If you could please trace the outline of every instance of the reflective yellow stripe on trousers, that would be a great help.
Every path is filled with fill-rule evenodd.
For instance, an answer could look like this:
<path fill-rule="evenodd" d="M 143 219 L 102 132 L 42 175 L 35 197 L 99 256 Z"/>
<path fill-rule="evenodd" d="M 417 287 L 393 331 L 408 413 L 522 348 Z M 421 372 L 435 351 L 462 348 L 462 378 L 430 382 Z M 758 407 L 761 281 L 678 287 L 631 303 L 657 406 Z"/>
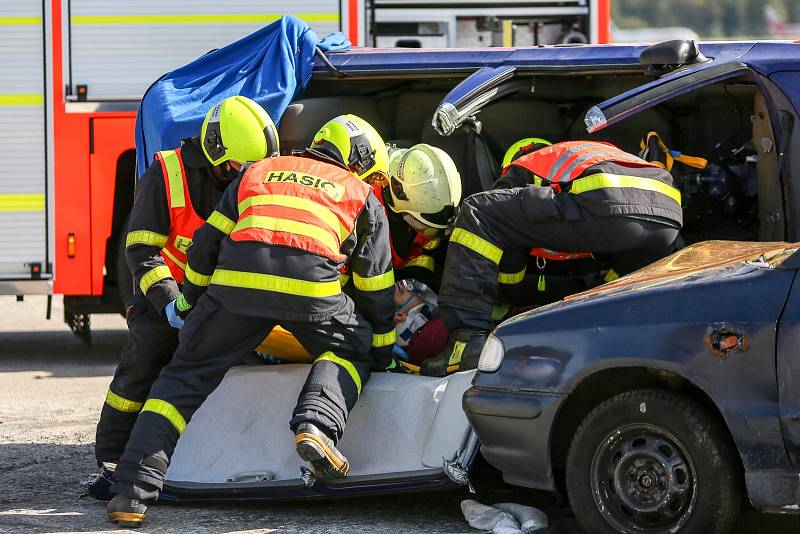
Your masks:
<path fill-rule="evenodd" d="M 350 376 L 357 388 L 358 395 L 360 396 L 362 385 L 361 379 L 353 363 L 337 356 L 332 352 L 325 352 L 315 360 L 315 363 L 323 360 L 332 362 L 344 368 Z"/>
<path fill-rule="evenodd" d="M 450 239 L 450 243 L 457 243 L 470 249 L 498 265 L 502 257 L 503 251 L 498 247 L 486 240 L 463 228 L 455 228 Z"/>
<path fill-rule="evenodd" d="M 114 393 L 109 389 L 106 396 L 106 404 L 119 411 L 129 413 L 139 412 L 143 405 L 143 403 L 125 398 Z"/>
<path fill-rule="evenodd" d="M 664 183 L 654 179 L 631 176 L 609 174 L 605 173 L 599 173 L 574 180 L 571 184 L 569 193 L 577 195 L 598 189 L 609 188 L 628 188 L 637 189 L 655 192 L 662 194 L 672 199 L 680 206 L 681 204 L 681 194 L 677 189 Z"/>
<path fill-rule="evenodd" d="M 152 412 L 163 416 L 177 429 L 179 433 L 183 432 L 187 424 L 184 418 L 172 404 L 163 400 L 150 398 L 146 400 L 141 411 L 144 412 Z"/>

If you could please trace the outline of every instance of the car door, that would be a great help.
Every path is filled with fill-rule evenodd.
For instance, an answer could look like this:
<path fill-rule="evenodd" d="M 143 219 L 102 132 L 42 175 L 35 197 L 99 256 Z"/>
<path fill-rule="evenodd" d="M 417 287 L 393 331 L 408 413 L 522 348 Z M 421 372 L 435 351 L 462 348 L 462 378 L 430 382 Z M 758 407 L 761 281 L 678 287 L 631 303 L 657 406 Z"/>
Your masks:
<path fill-rule="evenodd" d="M 780 414 L 781 426 L 787 451 L 795 469 L 800 471 L 800 280 L 795 276 L 778 329 L 777 356 L 776 354 L 778 379 L 777 383 L 780 402 Z M 787 264 L 793 262 L 796 266 L 800 261 L 800 257 L 788 259 Z"/>

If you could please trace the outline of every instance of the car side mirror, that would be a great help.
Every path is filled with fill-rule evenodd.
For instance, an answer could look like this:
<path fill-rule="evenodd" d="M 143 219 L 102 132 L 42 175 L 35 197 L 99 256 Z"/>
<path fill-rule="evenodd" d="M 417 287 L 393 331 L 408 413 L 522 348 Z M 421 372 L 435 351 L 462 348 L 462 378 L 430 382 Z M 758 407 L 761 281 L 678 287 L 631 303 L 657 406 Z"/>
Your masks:
<path fill-rule="evenodd" d="M 707 62 L 711 60 L 702 54 L 695 40 L 671 40 L 652 45 L 644 50 L 639 57 L 639 64 L 646 66 L 646 75 L 662 75 L 684 66 Z"/>

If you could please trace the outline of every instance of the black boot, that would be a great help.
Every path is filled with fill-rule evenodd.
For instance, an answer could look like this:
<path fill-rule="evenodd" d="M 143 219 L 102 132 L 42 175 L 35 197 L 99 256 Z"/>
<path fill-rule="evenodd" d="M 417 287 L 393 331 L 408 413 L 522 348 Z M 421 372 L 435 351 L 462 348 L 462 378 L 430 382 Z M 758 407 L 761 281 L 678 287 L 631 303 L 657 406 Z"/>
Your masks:
<path fill-rule="evenodd" d="M 117 464 L 109 462 L 102 462 L 100 465 L 100 472 L 95 475 L 89 482 L 87 488 L 89 495 L 98 500 L 106 502 L 111 500 L 113 496 L 110 489 L 113 484 L 113 474 Z"/>
<path fill-rule="evenodd" d="M 346 457 L 338 451 L 333 440 L 312 423 L 304 422 L 299 424 L 295 430 L 295 440 L 297 453 L 304 460 L 310 463 L 314 474 L 321 479 L 333 479 L 346 477 L 349 467 L 349 463 Z"/>
<path fill-rule="evenodd" d="M 144 521 L 147 509 L 147 505 L 140 500 L 131 498 L 121 494 L 116 494 L 107 505 L 107 518 L 110 522 L 117 523 L 119 527 L 135 528 L 139 527 Z"/>
<path fill-rule="evenodd" d="M 420 373 L 422 375 L 442 377 L 454 372 L 468 370 L 477 368 L 478 361 L 484 344 L 488 335 L 488 331 L 462 328 L 457 330 L 451 335 L 447 345 L 443 351 L 436 356 L 422 362 Z"/>

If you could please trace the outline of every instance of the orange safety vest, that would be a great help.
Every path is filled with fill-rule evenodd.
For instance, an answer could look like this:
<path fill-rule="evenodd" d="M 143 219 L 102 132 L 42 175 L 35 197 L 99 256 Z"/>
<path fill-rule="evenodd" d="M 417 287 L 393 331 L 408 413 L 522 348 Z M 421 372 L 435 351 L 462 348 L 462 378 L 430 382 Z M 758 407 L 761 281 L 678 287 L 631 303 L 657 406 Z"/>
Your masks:
<path fill-rule="evenodd" d="M 408 262 L 421 256 L 427 251 L 432 250 L 438 247 L 440 243 L 440 238 L 426 235 L 423 231 L 418 231 L 413 240 L 406 256 L 402 257 L 396 252 L 391 235 L 389 239 L 392 258 L 393 268 L 399 269 L 405 266 Z M 377 198 L 386 211 L 388 209 L 383 199 L 383 184 L 379 182 L 375 182 L 372 187 Z"/>
<path fill-rule="evenodd" d="M 661 168 L 658 164 L 649 162 L 626 152 L 609 143 L 590 141 L 571 141 L 554 144 L 525 155 L 512 162 L 504 171 L 505 174 L 511 166 L 521 167 L 534 174 L 534 184 L 549 186 L 559 191 L 577 178 L 591 166 L 605 162 L 621 163 L 627 166 Z M 530 251 L 532 256 L 548 260 L 564 261 L 591 257 L 591 253 L 581 252 L 566 253 L 542 248 L 535 248 Z"/>
<path fill-rule="evenodd" d="M 350 172 L 337 166 L 308 158 L 291 156 L 282 156 L 262 160 L 252 164 L 244 174 L 238 190 L 239 219 L 229 237 L 235 241 L 253 241 L 290 247 L 307 251 L 342 263 L 348 258 L 340 252 L 341 243 L 353 232 L 357 218 L 364 207 L 370 187 Z"/>
<path fill-rule="evenodd" d="M 179 284 L 183 283 L 187 259 L 186 253 L 192 242 L 193 233 L 205 222 L 194 210 L 191 200 L 184 166 L 181 155 L 181 148 L 174 150 L 157 152 L 155 157 L 161 163 L 167 194 L 167 199 L 169 207 L 170 223 L 169 235 L 166 245 L 161 249 L 161 254 L 173 277 Z"/>

